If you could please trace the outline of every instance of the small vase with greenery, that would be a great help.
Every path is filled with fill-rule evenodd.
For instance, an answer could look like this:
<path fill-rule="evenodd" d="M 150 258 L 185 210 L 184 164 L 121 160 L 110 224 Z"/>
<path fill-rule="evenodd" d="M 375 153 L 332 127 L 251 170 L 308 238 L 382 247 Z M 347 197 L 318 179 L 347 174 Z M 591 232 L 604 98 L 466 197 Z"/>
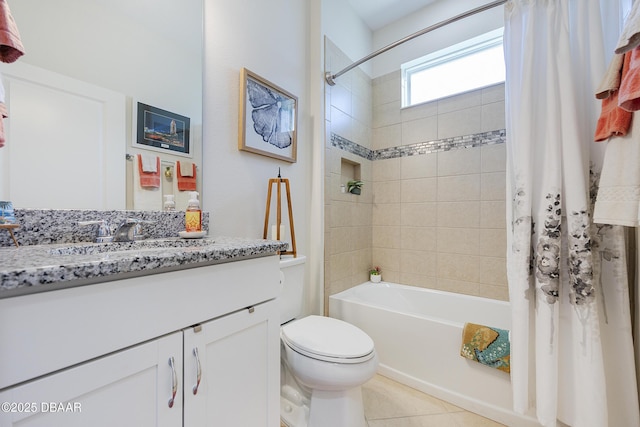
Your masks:
<path fill-rule="evenodd" d="M 353 194 L 360 195 L 361 193 L 361 188 L 363 184 L 363 181 L 359 180 L 351 180 L 347 182 L 347 190 L 348 192 Z"/>
<path fill-rule="evenodd" d="M 382 279 L 380 267 L 376 266 L 376 267 L 371 268 L 369 272 L 370 274 L 370 281 L 374 283 L 379 283 Z"/>

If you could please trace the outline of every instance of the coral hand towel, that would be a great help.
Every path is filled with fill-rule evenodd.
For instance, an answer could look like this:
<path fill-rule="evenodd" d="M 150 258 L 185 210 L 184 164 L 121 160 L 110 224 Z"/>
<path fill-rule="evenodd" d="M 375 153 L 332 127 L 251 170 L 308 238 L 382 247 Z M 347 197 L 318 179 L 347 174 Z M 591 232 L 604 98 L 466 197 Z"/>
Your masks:
<path fill-rule="evenodd" d="M 195 163 L 191 163 L 192 172 L 192 176 L 184 176 L 181 171 L 181 165 L 180 161 L 176 161 L 176 174 L 178 189 L 180 191 L 196 191 L 197 182 L 196 177 L 196 167 Z"/>
<path fill-rule="evenodd" d="M 138 153 L 138 167 L 140 178 L 140 183 L 141 187 L 160 188 L 160 161 L 159 157 L 156 157 L 156 172 L 144 172 L 143 167 L 143 163 L 142 156 Z"/>
<path fill-rule="evenodd" d="M 15 61 L 24 54 L 24 48 L 22 44 L 17 26 L 12 16 L 6 0 L 0 0 L 0 61 L 7 63 L 11 63 Z"/>
<path fill-rule="evenodd" d="M 625 54 L 625 58 L 622 77 L 618 97 L 619 106 L 626 111 L 635 111 L 640 110 L 640 47 L 638 47 Z"/>
<path fill-rule="evenodd" d="M 631 125 L 632 113 L 619 107 L 619 98 L 620 90 L 612 92 L 610 96 L 602 100 L 602 107 L 601 114 L 598 120 L 594 140 L 597 142 L 605 141 L 613 136 L 625 136 L 628 132 Z M 629 68 L 630 60 L 630 54 L 625 54 L 624 57 L 620 81 L 623 82 Z"/>

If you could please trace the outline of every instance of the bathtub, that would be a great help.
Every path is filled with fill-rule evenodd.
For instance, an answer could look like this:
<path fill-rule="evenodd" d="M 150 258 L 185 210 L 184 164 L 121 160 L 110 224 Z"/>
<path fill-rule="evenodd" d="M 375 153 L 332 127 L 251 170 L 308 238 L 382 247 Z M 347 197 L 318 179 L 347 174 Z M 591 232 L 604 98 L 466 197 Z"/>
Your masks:
<path fill-rule="evenodd" d="M 495 300 L 384 282 L 375 284 L 368 282 L 329 297 L 329 315 L 349 322 L 364 330 L 374 341 L 380 362 L 379 373 L 399 382 L 506 425 L 540 426 L 533 418 L 520 415 L 512 411 L 511 387 L 509 374 L 463 358 L 459 355 L 463 324 L 469 322 L 510 330 L 510 303 Z"/>

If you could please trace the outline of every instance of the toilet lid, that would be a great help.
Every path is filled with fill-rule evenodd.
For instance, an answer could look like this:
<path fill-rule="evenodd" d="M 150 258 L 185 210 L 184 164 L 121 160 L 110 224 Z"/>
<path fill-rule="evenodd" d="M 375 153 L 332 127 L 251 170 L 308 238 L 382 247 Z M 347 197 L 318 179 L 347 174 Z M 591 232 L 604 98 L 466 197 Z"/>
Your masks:
<path fill-rule="evenodd" d="M 365 333 L 355 326 L 338 319 L 313 315 L 285 324 L 281 329 L 281 335 L 286 344 L 296 351 L 316 359 L 327 360 L 340 363 L 354 363 L 366 360 L 373 356 L 374 344 L 372 339 Z"/>

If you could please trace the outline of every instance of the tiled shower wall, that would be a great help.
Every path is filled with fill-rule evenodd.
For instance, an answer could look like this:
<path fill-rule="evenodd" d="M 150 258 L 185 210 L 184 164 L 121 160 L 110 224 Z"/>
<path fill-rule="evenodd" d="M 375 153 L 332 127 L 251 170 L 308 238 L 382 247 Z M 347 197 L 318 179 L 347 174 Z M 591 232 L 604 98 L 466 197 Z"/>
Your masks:
<path fill-rule="evenodd" d="M 336 79 L 336 86 L 325 85 L 326 91 L 325 99 L 326 110 L 325 199 L 325 309 L 328 309 L 328 296 L 368 280 L 367 273 L 372 261 L 372 206 L 373 196 L 371 148 L 372 120 L 372 90 L 371 79 L 357 68 Z M 327 70 L 338 70 L 350 64 L 351 60 L 326 38 L 325 57 Z M 365 182 L 360 196 L 341 192 L 341 186 L 354 177 Z M 334 139 L 332 144 L 331 135 L 340 135 Z"/>
<path fill-rule="evenodd" d="M 373 265 L 381 266 L 385 281 L 507 300 L 506 272 L 504 85 L 499 85 L 404 109 L 400 107 L 400 71 L 371 80 L 362 71 L 355 69 L 337 79 L 337 86 L 327 87 L 326 99 L 325 236 L 325 303 L 328 296 L 368 280 L 368 269 Z M 327 70 L 336 70 L 350 64 L 350 60 L 327 39 Z M 360 196 L 341 193 L 340 188 L 356 172 L 365 183 Z"/>
<path fill-rule="evenodd" d="M 400 71 L 373 80 L 373 147 L 378 157 L 382 154 L 387 158 L 373 161 L 372 262 L 382 268 L 384 280 L 405 284 L 504 300 L 508 299 L 506 272 L 505 174 L 506 166 L 505 149 L 504 84 L 497 85 L 409 108 L 400 109 Z"/>

